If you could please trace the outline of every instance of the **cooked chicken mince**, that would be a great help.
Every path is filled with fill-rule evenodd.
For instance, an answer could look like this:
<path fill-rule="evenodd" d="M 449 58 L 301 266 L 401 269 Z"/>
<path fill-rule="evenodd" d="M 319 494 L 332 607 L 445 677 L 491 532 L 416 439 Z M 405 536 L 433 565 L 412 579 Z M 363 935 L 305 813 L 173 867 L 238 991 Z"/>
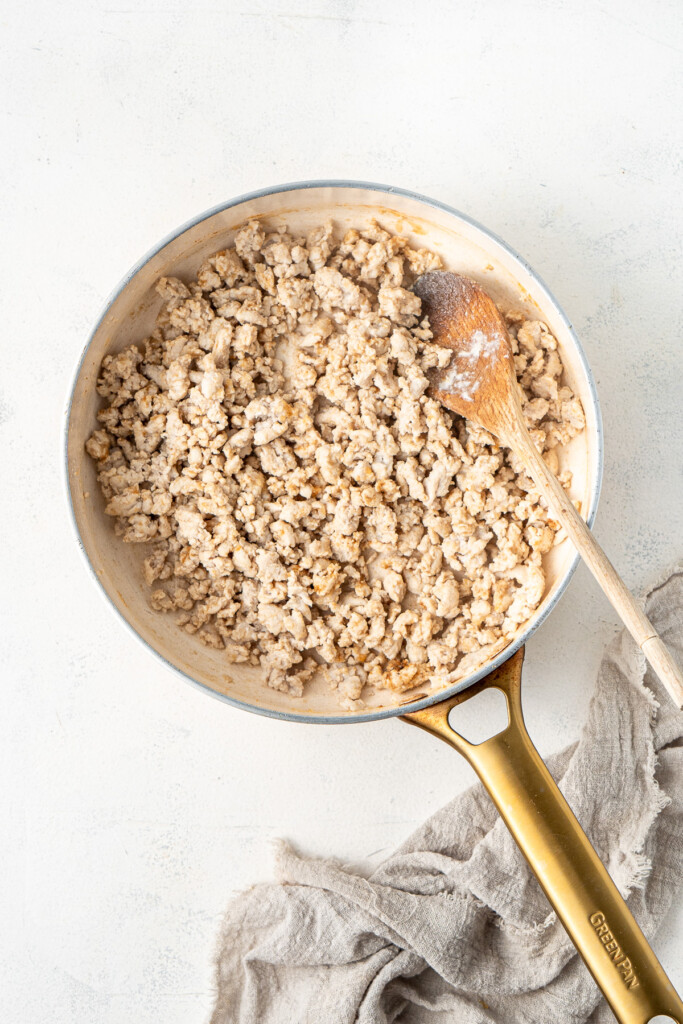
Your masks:
<path fill-rule="evenodd" d="M 518 460 L 485 431 L 448 411 L 427 395 L 429 370 L 446 365 L 451 354 L 435 344 L 411 285 L 419 274 L 442 266 L 440 258 L 373 224 L 338 237 L 331 222 L 302 238 L 252 220 L 236 234 L 234 246 L 206 259 L 191 283 L 163 277 L 156 286 L 164 304 L 151 337 L 104 359 L 97 390 L 106 403 L 85 449 L 97 463 L 98 479 L 117 533 L 125 541 L 146 544 L 143 571 L 154 609 L 174 614 L 179 627 L 220 651 L 228 662 L 264 666 L 268 686 L 299 697 L 314 673 L 322 672 L 344 708 L 359 708 L 370 688 L 402 692 L 417 687 L 439 689 L 501 650 L 538 607 L 545 587 L 542 557 L 554 545 L 557 529 Z M 585 428 L 582 405 L 565 383 L 556 341 L 544 324 L 515 313 L 507 315 L 527 422 L 548 466 L 558 472 L 557 448 Z M 566 487 L 571 474 L 558 474 Z"/>

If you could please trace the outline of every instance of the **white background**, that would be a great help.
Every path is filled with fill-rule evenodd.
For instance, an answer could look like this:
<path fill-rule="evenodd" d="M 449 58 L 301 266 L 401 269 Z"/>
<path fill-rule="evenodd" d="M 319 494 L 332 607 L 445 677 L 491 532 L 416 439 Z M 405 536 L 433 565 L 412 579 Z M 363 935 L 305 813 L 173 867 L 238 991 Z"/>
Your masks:
<path fill-rule="evenodd" d="M 364 179 L 404 186 L 454 205 L 500 234 L 533 264 L 572 318 L 597 378 L 606 431 L 606 472 L 596 534 L 636 590 L 682 555 L 681 420 L 682 96 L 680 3 L 654 0 L 446 2 L 282 0 L 50 3 L 5 6 L 1 21 L 3 230 L 0 404 L 2 586 L 0 748 L 0 999 L 3 1024 L 203 1023 L 212 1005 L 212 956 L 222 911 L 232 892 L 270 875 L 270 840 L 286 835 L 305 851 L 368 864 L 378 862 L 424 818 L 472 781 L 468 768 L 446 747 L 394 720 L 352 728 L 281 724 L 231 709 L 201 694 L 158 664 L 117 622 L 81 563 L 67 515 L 60 466 L 64 408 L 72 370 L 104 299 L 133 262 L 170 230 L 204 209 L 245 191 L 292 180 L 329 177 Z M 582 568 L 559 607 L 528 648 L 525 683 L 528 724 L 543 754 L 574 740 L 581 727 L 601 650 L 617 629 L 615 614 Z M 683 989 L 683 900 L 679 899 L 655 945 L 677 986 Z"/>

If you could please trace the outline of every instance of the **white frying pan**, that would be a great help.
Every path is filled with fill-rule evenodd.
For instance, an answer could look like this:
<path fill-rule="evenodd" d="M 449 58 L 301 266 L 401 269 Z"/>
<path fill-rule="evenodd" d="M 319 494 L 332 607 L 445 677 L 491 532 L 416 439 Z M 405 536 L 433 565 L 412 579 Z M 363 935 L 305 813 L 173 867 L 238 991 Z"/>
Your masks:
<path fill-rule="evenodd" d="M 532 269 L 500 239 L 455 210 L 407 191 L 365 183 L 313 182 L 282 186 L 240 197 L 199 217 L 160 243 L 132 269 L 111 297 L 87 344 L 78 369 L 69 406 L 66 440 L 68 489 L 79 542 L 94 575 L 122 619 L 156 656 L 203 690 L 236 707 L 274 717 L 303 722 L 350 723 L 399 715 L 448 741 L 467 757 L 482 779 L 619 1020 L 627 1024 L 644 1024 L 656 1013 L 670 1013 L 679 1024 L 683 1024 L 683 1007 L 624 903 L 534 749 L 524 727 L 519 699 L 522 645 L 549 614 L 566 587 L 579 558 L 566 539 L 545 556 L 547 588 L 539 608 L 504 650 L 439 693 L 424 687 L 408 695 L 377 691 L 360 711 L 341 710 L 324 682 L 309 684 L 300 699 L 267 688 L 259 668 L 226 664 L 220 653 L 179 629 L 171 617 L 152 611 L 142 577 L 140 545 L 126 545 L 115 538 L 84 443 L 94 428 L 99 401 L 95 386 L 102 358 L 150 334 L 161 302 L 153 286 L 164 274 L 192 279 L 204 258 L 231 244 L 236 230 L 252 216 L 300 234 L 331 218 L 341 230 L 378 218 L 383 226 L 441 254 L 446 267 L 477 279 L 495 299 L 545 321 L 558 341 L 568 382 L 583 403 L 587 429 L 562 450 L 560 465 L 573 471 L 572 492 L 589 524 L 594 519 L 600 487 L 603 455 L 600 415 L 594 382 L 580 345 L 565 314 Z M 509 720 L 506 730 L 477 746 L 467 743 L 447 724 L 450 709 L 490 685 L 504 690 L 508 702 Z"/>

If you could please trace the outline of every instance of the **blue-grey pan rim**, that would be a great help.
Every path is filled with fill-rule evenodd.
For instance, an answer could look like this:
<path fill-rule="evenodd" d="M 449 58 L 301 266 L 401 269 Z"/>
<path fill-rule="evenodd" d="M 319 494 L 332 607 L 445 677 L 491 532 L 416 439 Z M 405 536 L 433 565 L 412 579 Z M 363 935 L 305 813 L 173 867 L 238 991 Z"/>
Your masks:
<path fill-rule="evenodd" d="M 233 707 L 279 720 L 313 724 L 355 724 L 380 720 L 419 710 L 447 699 L 473 685 L 511 657 L 545 621 L 564 593 L 577 567 L 580 555 L 575 553 L 561 583 L 543 611 L 515 641 L 465 679 L 426 697 L 405 704 L 359 712 L 343 712 L 333 715 L 314 715 L 295 711 L 285 712 L 242 701 L 215 690 L 189 675 L 169 661 L 140 635 L 113 602 L 93 566 L 82 541 L 77 523 L 69 480 L 68 461 L 68 433 L 74 393 L 88 348 L 113 303 L 143 266 L 167 245 L 185 232 L 210 217 L 248 201 L 279 193 L 318 188 L 345 188 L 400 195 L 448 213 L 482 232 L 523 267 L 558 313 L 571 336 L 588 382 L 595 416 L 596 432 L 596 460 L 590 488 L 591 499 L 586 519 L 589 526 L 593 524 L 597 510 L 603 474 L 604 450 L 602 420 L 595 382 L 585 354 L 571 322 L 549 288 L 525 259 L 503 240 L 479 222 L 451 206 L 411 190 L 364 181 L 328 179 L 285 183 L 244 194 L 210 208 L 177 228 L 146 253 L 126 274 L 109 296 L 87 339 L 72 378 L 65 414 L 63 461 L 64 480 L 70 517 L 80 551 L 99 591 L 130 633 L 155 657 L 177 675 L 203 692 Z"/>

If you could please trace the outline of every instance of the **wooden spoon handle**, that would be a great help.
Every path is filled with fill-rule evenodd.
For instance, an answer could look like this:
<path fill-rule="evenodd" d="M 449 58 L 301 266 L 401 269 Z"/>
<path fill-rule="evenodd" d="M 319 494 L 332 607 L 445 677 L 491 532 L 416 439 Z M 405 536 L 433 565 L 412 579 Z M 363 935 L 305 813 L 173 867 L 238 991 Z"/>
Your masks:
<path fill-rule="evenodd" d="M 666 688 L 677 707 L 683 708 L 683 674 L 649 620 L 634 598 L 575 508 L 566 492 L 539 453 L 525 427 L 520 423 L 509 443 L 520 458 L 545 499 L 638 645 Z"/>

